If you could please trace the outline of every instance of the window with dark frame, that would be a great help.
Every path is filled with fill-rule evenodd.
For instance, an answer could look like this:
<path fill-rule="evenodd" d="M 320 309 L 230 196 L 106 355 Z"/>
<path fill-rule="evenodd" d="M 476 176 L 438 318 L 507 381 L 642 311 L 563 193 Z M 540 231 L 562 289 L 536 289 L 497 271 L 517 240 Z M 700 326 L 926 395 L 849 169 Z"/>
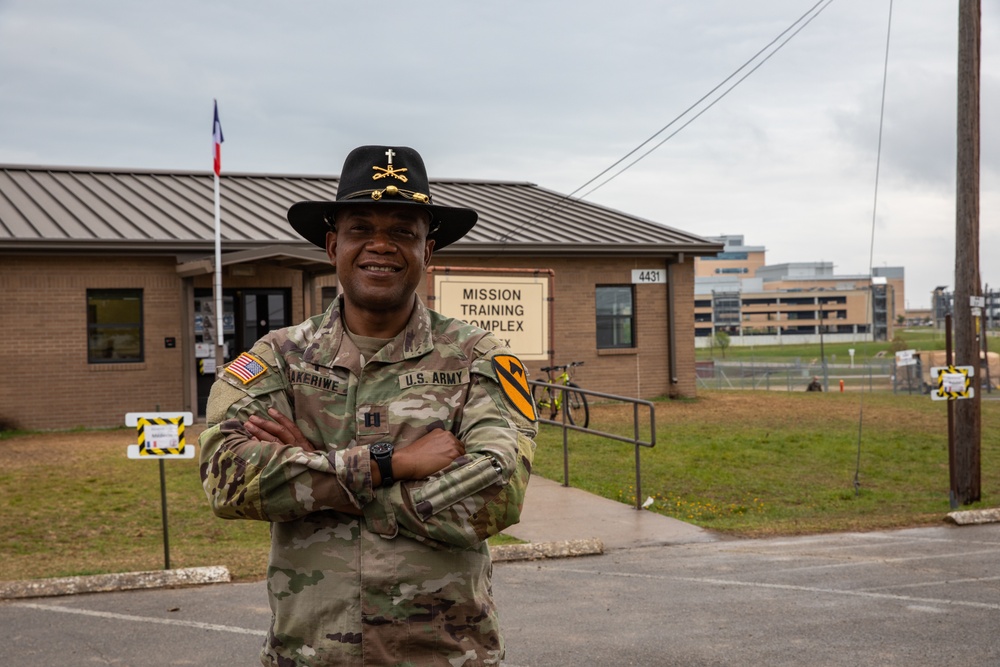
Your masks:
<path fill-rule="evenodd" d="M 88 363 L 98 364 L 113 363 L 138 363 L 144 361 L 143 330 L 143 293 L 141 289 L 87 289 L 87 317 Z"/>
<path fill-rule="evenodd" d="M 625 286 L 596 286 L 596 313 L 597 349 L 631 348 L 636 347 L 634 319 L 634 299 L 633 288 L 630 284 Z"/>

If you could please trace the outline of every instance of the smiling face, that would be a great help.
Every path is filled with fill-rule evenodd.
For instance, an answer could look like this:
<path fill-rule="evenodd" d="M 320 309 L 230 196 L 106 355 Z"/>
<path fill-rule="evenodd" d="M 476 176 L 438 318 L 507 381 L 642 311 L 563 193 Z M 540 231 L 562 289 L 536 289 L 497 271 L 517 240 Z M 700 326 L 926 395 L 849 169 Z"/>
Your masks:
<path fill-rule="evenodd" d="M 415 291 L 424 275 L 435 241 L 427 239 L 430 221 L 430 213 L 414 206 L 381 205 L 344 207 L 336 216 L 334 230 L 327 234 L 326 247 L 328 255 L 337 272 L 344 294 L 344 313 L 348 327 L 353 333 L 364 336 L 385 337 L 395 336 L 405 326 L 415 301 Z"/>

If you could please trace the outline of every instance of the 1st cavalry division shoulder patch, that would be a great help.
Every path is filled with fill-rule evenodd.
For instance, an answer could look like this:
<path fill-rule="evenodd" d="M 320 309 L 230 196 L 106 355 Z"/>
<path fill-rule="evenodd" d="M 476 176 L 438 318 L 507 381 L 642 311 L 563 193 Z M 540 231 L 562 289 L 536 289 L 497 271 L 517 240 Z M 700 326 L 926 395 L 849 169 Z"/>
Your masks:
<path fill-rule="evenodd" d="M 247 352 L 243 352 L 225 368 L 226 372 L 231 374 L 240 379 L 245 386 L 258 377 L 265 373 L 268 369 L 264 362 Z"/>
<path fill-rule="evenodd" d="M 522 363 L 514 356 L 501 354 L 494 357 L 491 363 L 497 375 L 503 394 L 519 413 L 531 421 L 536 421 L 537 417 L 525 369 Z"/>

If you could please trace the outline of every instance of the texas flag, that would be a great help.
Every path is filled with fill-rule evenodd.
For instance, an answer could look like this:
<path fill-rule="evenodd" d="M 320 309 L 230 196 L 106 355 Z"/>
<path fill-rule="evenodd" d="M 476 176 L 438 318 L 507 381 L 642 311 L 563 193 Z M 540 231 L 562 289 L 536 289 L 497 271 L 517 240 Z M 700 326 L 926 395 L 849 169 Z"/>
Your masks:
<path fill-rule="evenodd" d="M 221 144 L 224 140 L 221 125 L 219 118 L 217 102 L 214 100 L 213 140 L 214 144 L 213 154 L 214 160 L 214 172 L 218 177 L 221 172 Z"/>

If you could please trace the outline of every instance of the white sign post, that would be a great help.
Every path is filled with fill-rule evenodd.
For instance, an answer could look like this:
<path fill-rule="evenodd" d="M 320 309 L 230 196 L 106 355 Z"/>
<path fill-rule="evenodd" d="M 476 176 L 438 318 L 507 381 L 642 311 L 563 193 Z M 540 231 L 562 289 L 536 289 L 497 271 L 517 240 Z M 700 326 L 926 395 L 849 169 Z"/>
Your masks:
<path fill-rule="evenodd" d="M 194 457 L 195 446 L 185 444 L 184 427 L 194 422 L 192 412 L 151 412 L 147 413 L 127 413 L 125 420 L 127 426 L 137 427 L 137 444 L 127 445 L 127 454 L 130 459 L 159 460 L 159 467 L 162 523 L 164 540 L 164 570 L 170 570 L 168 522 L 164 459 L 189 459 Z"/>

